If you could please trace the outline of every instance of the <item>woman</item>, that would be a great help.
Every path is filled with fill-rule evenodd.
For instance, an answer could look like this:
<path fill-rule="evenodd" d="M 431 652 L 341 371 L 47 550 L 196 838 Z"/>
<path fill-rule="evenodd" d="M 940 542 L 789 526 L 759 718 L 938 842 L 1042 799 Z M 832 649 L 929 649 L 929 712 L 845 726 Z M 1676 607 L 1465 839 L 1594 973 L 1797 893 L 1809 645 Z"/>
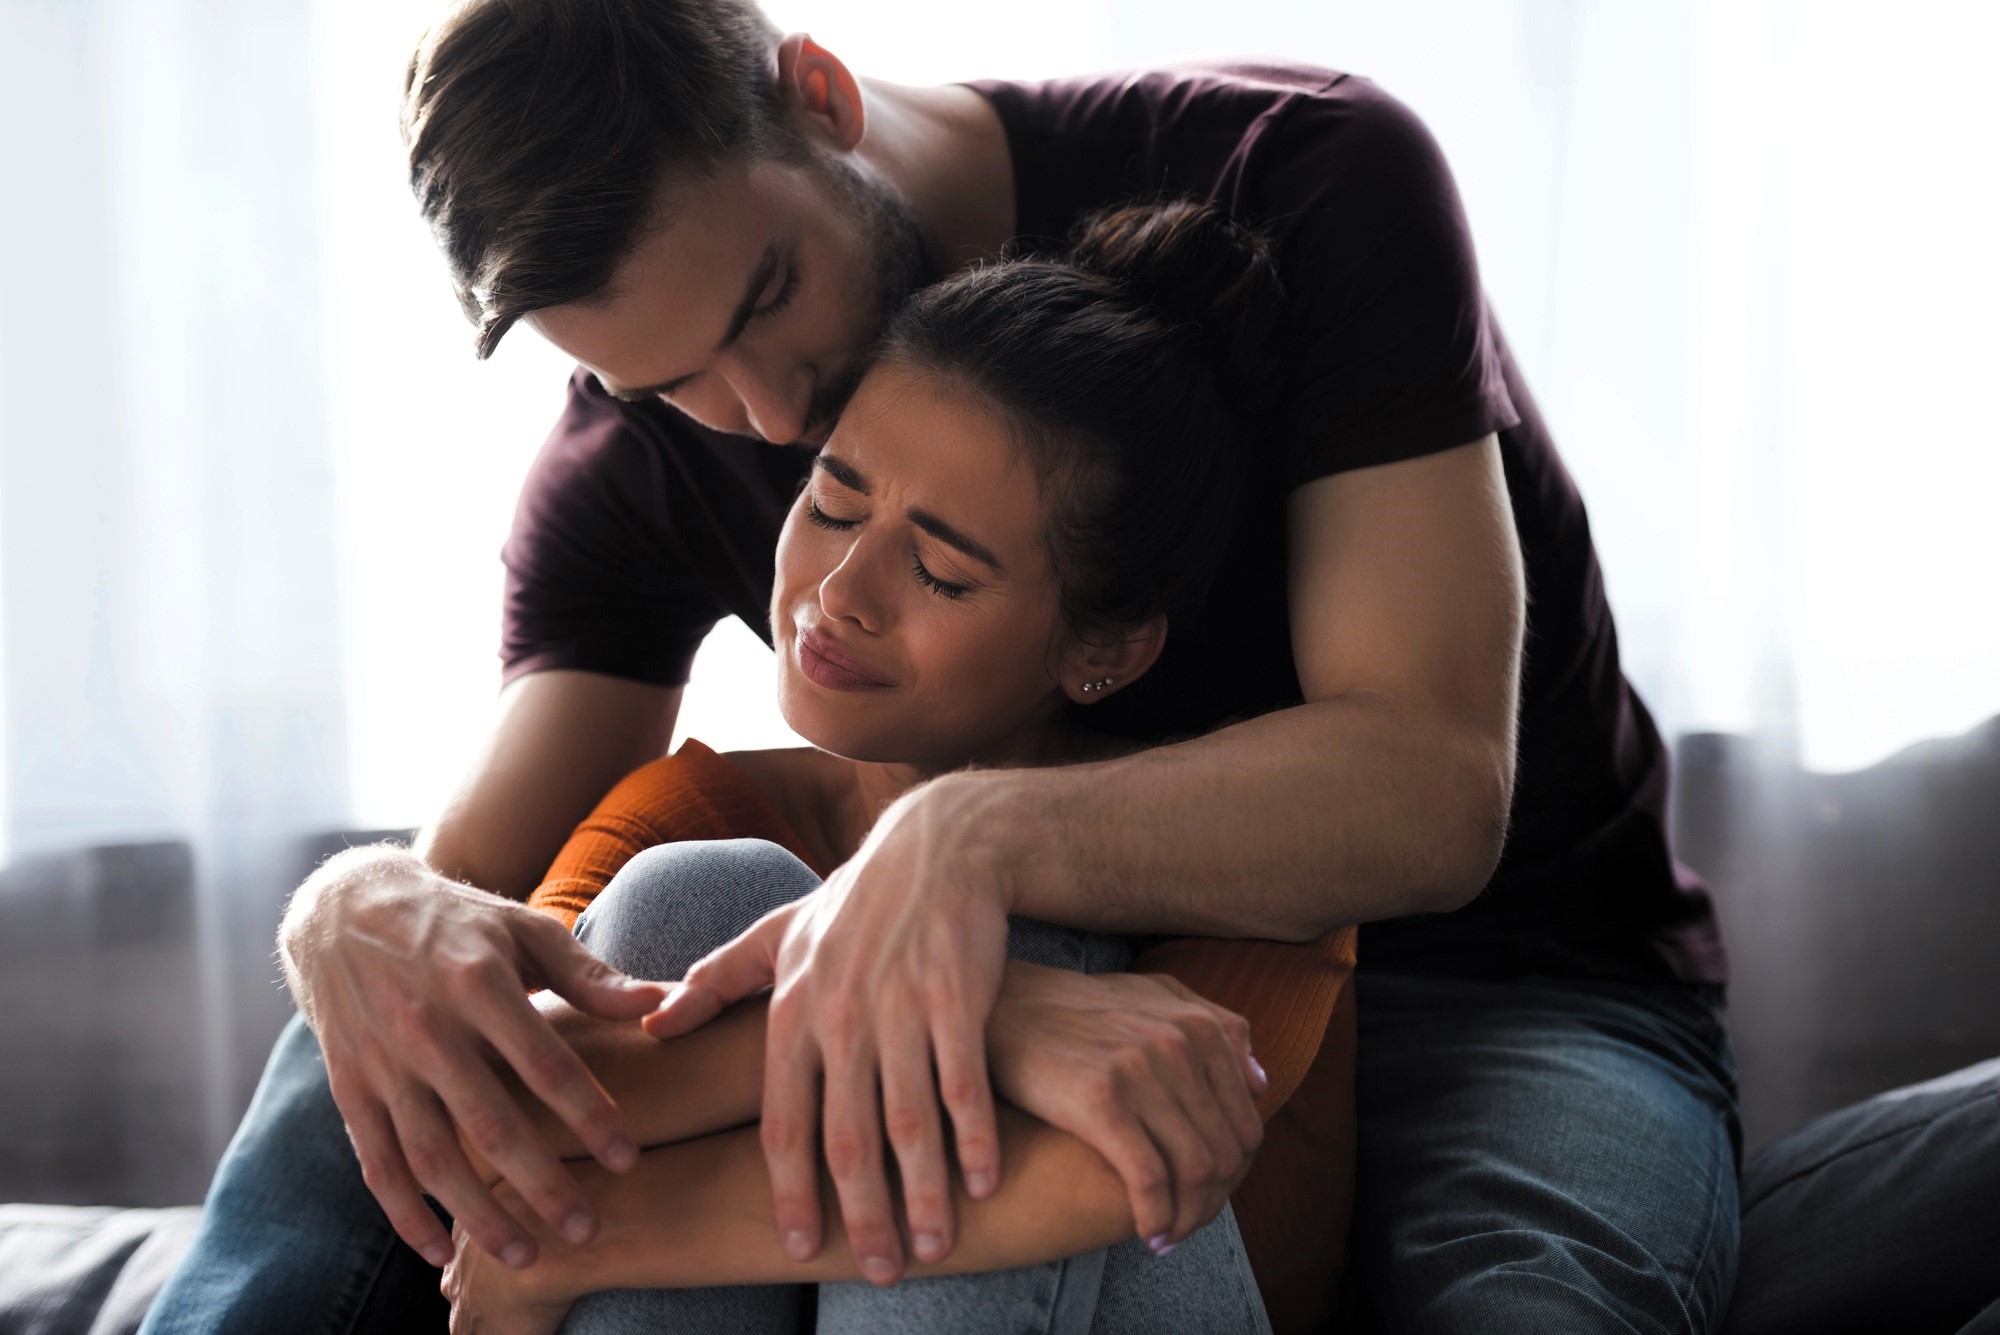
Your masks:
<path fill-rule="evenodd" d="M 915 783 L 965 765 L 1047 765 L 1103 757 L 1126 745 L 1091 728 L 1090 709 L 1172 664 L 1167 631 L 1195 617 L 1234 526 L 1239 441 L 1258 331 L 1268 326 L 1278 287 L 1264 246 L 1210 207 L 1182 204 L 1121 209 L 1092 219 L 1062 262 L 1019 260 L 974 271 L 920 294 L 899 314 L 790 513 L 780 541 L 771 615 L 783 716 L 815 749 L 735 755 L 731 766 L 697 747 L 662 765 L 673 774 L 701 764 L 711 786 L 751 785 L 770 806 L 747 817 L 779 844 L 679 845 L 634 860 L 577 921 L 577 934 L 617 968 L 671 979 L 768 910 L 802 896 L 859 848 L 879 814 Z M 1136 1226 L 1117 1178 L 1081 1144 L 1023 1116 L 1004 1123 L 1005 1183 L 985 1201 L 957 1194 L 960 1234 L 941 1267 L 924 1265 L 941 1240 L 913 1237 L 913 1273 L 960 1276 L 872 1289 L 838 1233 L 814 1262 L 792 1261 L 769 1218 L 769 1188 L 755 1128 L 674 1144 L 755 1118 L 762 1067 L 761 1015 L 747 1007 L 685 1041 L 649 1053 L 637 1035 L 566 1014 L 561 1025 L 656 1148 L 624 1179 L 582 1172 L 605 1226 L 590 1248 L 563 1245 L 503 1186 L 522 1223 L 544 1238 L 542 1262 L 509 1272 L 464 1240 L 444 1282 L 458 1329 L 552 1330 L 583 1294 L 565 1329 L 793 1329 L 804 1282 L 820 1282 L 820 1330 L 1017 1329 L 1024 1304 L 1050 1328 L 1267 1330 L 1231 1215 L 1189 1234 L 1184 1222 Z M 1126 966 L 1129 940 L 1017 922 L 1008 943 L 1014 959 L 1099 972 Z M 587 824 L 533 901 L 566 915 L 581 909 L 608 870 Z M 1238 1076 L 1228 1126 L 1214 1129 L 1255 1146 L 1258 1117 Z M 599 823 L 629 826 L 646 799 L 629 779 Z"/>

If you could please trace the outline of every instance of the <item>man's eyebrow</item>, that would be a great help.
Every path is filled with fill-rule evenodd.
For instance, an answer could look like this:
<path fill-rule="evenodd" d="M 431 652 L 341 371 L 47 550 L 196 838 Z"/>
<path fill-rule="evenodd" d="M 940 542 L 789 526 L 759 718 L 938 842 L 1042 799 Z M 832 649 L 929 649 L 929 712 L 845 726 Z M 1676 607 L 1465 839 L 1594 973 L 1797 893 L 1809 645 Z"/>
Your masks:
<path fill-rule="evenodd" d="M 986 565 L 997 575 L 1005 575 L 1005 567 L 988 548 L 927 510 L 910 509 L 907 518 L 927 533 Z M 822 470 L 843 486 L 864 495 L 872 494 L 866 478 L 850 464 L 822 449 L 814 458 L 814 466 Z"/>
<path fill-rule="evenodd" d="M 779 246 L 774 240 L 766 248 L 752 272 L 723 336 L 713 349 L 718 353 L 731 346 L 741 335 L 756 311 L 759 299 L 774 275 L 779 261 Z M 608 389 L 614 398 L 628 402 L 643 402 L 654 397 L 673 394 L 699 373 L 691 373 L 657 385 L 634 389 Z"/>

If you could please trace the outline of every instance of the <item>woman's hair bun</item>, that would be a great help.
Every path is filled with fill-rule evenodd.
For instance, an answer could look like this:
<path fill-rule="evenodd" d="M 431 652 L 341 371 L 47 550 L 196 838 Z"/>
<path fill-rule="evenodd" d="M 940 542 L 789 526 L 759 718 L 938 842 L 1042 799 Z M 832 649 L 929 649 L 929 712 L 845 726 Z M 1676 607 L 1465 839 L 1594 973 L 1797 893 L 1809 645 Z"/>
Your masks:
<path fill-rule="evenodd" d="M 1255 391 L 1270 369 L 1264 351 L 1284 298 L 1270 241 L 1211 203 L 1189 200 L 1119 205 L 1084 217 L 1072 235 L 1067 262 L 1115 282 L 1135 299 L 1174 320 L 1199 324 L 1225 389 L 1233 399 L 1256 401 L 1266 396 Z"/>

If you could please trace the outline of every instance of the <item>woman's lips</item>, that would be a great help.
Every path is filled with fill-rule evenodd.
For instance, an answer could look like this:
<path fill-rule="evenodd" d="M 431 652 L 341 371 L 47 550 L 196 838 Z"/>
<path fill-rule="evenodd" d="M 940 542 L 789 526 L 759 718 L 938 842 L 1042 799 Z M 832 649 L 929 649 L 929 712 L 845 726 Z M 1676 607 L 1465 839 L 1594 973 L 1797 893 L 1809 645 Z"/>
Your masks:
<path fill-rule="evenodd" d="M 843 652 L 824 637 L 810 630 L 800 632 L 797 640 L 799 664 L 802 672 L 815 683 L 830 689 L 846 691 L 885 690 L 894 684 L 875 675 L 874 670 L 852 656 Z"/>

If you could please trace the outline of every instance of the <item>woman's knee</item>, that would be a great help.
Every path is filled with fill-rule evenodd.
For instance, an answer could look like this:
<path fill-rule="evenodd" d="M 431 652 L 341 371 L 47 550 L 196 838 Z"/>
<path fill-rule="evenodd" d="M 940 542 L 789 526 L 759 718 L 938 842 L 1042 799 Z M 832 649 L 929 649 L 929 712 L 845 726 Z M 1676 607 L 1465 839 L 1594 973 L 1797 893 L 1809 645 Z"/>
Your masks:
<path fill-rule="evenodd" d="M 769 910 L 801 896 L 818 884 L 818 878 L 793 855 L 767 840 L 739 839 L 723 841 L 687 841 L 650 847 L 632 858 L 584 913 L 576 925 L 576 937 L 607 964 L 638 977 L 680 978 L 695 961 L 739 934 Z"/>

